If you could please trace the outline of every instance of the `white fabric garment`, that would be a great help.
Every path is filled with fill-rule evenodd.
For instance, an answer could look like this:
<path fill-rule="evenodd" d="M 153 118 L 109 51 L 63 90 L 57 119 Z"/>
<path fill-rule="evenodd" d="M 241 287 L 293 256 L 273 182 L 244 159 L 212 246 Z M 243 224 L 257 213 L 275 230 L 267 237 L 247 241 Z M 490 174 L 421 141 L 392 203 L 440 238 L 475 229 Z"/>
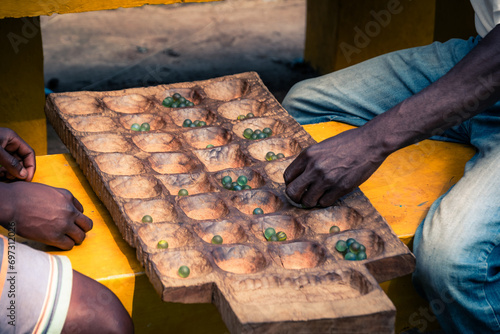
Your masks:
<path fill-rule="evenodd" d="M 482 37 L 486 36 L 497 24 L 500 24 L 500 0 L 470 0 L 472 5 L 475 12 L 475 25 L 477 33 Z"/>

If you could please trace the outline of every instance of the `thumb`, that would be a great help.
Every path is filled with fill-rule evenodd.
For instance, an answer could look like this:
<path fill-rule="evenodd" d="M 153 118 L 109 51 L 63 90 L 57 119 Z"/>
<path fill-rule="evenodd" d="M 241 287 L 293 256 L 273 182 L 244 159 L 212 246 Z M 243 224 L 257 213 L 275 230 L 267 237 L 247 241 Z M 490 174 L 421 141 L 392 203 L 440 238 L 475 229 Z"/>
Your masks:
<path fill-rule="evenodd" d="M 24 167 L 20 160 L 13 156 L 7 152 L 2 148 L 0 148 L 0 165 L 5 168 L 8 173 L 15 177 L 19 179 L 25 179 L 28 175 L 28 171 Z"/>

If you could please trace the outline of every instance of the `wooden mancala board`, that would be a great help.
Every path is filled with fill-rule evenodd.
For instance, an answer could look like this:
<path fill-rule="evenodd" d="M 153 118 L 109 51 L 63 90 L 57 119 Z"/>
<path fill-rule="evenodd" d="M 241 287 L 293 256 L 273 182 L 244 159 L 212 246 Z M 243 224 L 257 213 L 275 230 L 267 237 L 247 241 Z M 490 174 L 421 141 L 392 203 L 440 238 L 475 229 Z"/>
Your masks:
<path fill-rule="evenodd" d="M 415 264 L 414 256 L 358 189 L 332 207 L 307 210 L 290 205 L 284 194 L 283 172 L 300 151 L 315 142 L 279 104 L 254 71 L 210 80 L 104 92 L 78 92 L 50 94 L 47 100 L 46 115 L 79 164 L 94 190 L 106 206 L 126 241 L 137 249 L 137 255 L 152 283 L 164 301 L 188 303 L 215 303 L 230 331 L 234 333 L 278 333 L 296 331 L 322 333 L 368 332 L 389 333 L 394 331 L 395 308 L 377 283 L 411 273 Z M 335 249 L 336 241 L 353 237 L 366 247 L 367 260 L 349 262 Z M 247 176 L 251 190 L 232 191 L 224 188 L 220 180 L 227 174 L 234 180 L 241 175 Z M 163 98 L 178 93 L 194 103 L 194 107 L 168 108 L 162 105 Z M 249 140 L 242 135 L 246 128 L 261 129 L 272 128 L 272 135 L 267 139 Z M 271 242 L 262 233 L 269 227 L 286 233 L 287 241 Z M 181 126 L 185 119 L 206 121 L 206 126 L 193 128 Z M 285 158 L 268 162 L 264 157 L 268 151 L 284 153 Z M 131 124 L 150 123 L 150 132 L 131 131 Z M 181 265 L 190 267 L 190 276 L 182 279 L 177 272 Z M 213 235 L 222 235 L 223 245 L 211 244 Z M 163 239 L 168 241 L 169 249 L 157 249 L 157 242 Z M 332 225 L 340 226 L 341 233 L 329 234 Z M 153 216 L 153 223 L 142 223 L 143 215 Z M 253 113 L 254 118 L 238 120 L 238 116 Z M 251 214 L 256 207 L 263 208 L 263 215 Z M 189 196 L 177 196 L 181 188 L 188 190 Z"/>

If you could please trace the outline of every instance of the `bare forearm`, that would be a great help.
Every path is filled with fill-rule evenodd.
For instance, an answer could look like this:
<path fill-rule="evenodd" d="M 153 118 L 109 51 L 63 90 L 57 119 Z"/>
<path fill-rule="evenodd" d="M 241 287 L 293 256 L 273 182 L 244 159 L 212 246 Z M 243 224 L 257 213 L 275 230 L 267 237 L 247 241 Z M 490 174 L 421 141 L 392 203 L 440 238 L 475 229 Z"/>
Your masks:
<path fill-rule="evenodd" d="M 403 147 L 441 133 L 453 126 L 457 125 L 490 107 L 500 99 L 500 25 L 497 25 L 477 46 L 443 77 L 420 92 L 375 118 L 364 126 L 366 130 L 375 141 L 382 147 L 387 155 Z"/>
<path fill-rule="evenodd" d="M 8 223 L 12 220 L 14 210 L 11 199 L 12 197 L 10 184 L 0 182 L 0 226 L 6 227 Z"/>

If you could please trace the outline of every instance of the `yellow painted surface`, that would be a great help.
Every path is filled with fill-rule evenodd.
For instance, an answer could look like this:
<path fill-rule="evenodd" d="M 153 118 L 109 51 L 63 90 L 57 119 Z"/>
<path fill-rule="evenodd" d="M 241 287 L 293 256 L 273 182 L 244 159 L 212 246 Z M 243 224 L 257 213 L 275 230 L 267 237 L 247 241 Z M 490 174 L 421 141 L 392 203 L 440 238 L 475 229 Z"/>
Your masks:
<path fill-rule="evenodd" d="M 120 299 L 133 318 L 137 333 L 155 333 L 164 332 L 167 327 L 169 331 L 180 333 L 223 333 L 228 332 L 215 307 L 210 304 L 198 304 L 190 305 L 162 302 L 150 283 L 141 266 L 135 257 L 135 250 L 125 243 L 106 209 L 96 196 L 75 161 L 70 155 L 37 156 L 37 170 L 34 181 L 70 190 L 85 208 L 85 213 L 94 221 L 94 228 L 88 234 L 83 244 L 68 252 L 56 251 L 52 248 L 30 242 L 33 247 L 57 254 L 63 254 L 69 257 L 75 269 L 97 280 L 111 289 Z M 363 184 L 361 188 L 377 209 L 388 221 L 404 243 L 410 245 L 413 233 L 432 201 L 460 178 L 465 161 L 473 155 L 473 150 L 468 146 L 432 141 L 425 141 L 417 145 L 413 145 L 392 155 L 368 181 Z M 437 322 L 427 321 L 428 304 L 415 293 L 408 276 L 380 284 L 397 307 L 396 332 L 412 326 L 429 329 L 437 328 Z M 303 126 L 317 142 L 353 127 L 340 123 L 330 122 Z"/>
<path fill-rule="evenodd" d="M 113 9 L 119 8 L 136 7 L 148 4 L 161 4 L 184 3 L 218 1 L 220 0 L 151 0 L 147 1 L 141 0 L 109 0 L 105 1 L 93 0 L 50 0 L 46 1 L 34 0 L 2 0 L 0 3 L 0 18 L 9 17 L 19 18 L 23 17 L 58 14 L 71 13 L 76 13 L 90 11 Z"/>
<path fill-rule="evenodd" d="M 41 33 L 39 27 L 39 17 L 34 18 L 12 19 L 0 19 L 0 127 L 8 127 L 17 132 L 35 151 L 37 155 L 47 155 L 46 124 L 44 109 L 45 100 L 44 93 L 43 60 Z"/>

